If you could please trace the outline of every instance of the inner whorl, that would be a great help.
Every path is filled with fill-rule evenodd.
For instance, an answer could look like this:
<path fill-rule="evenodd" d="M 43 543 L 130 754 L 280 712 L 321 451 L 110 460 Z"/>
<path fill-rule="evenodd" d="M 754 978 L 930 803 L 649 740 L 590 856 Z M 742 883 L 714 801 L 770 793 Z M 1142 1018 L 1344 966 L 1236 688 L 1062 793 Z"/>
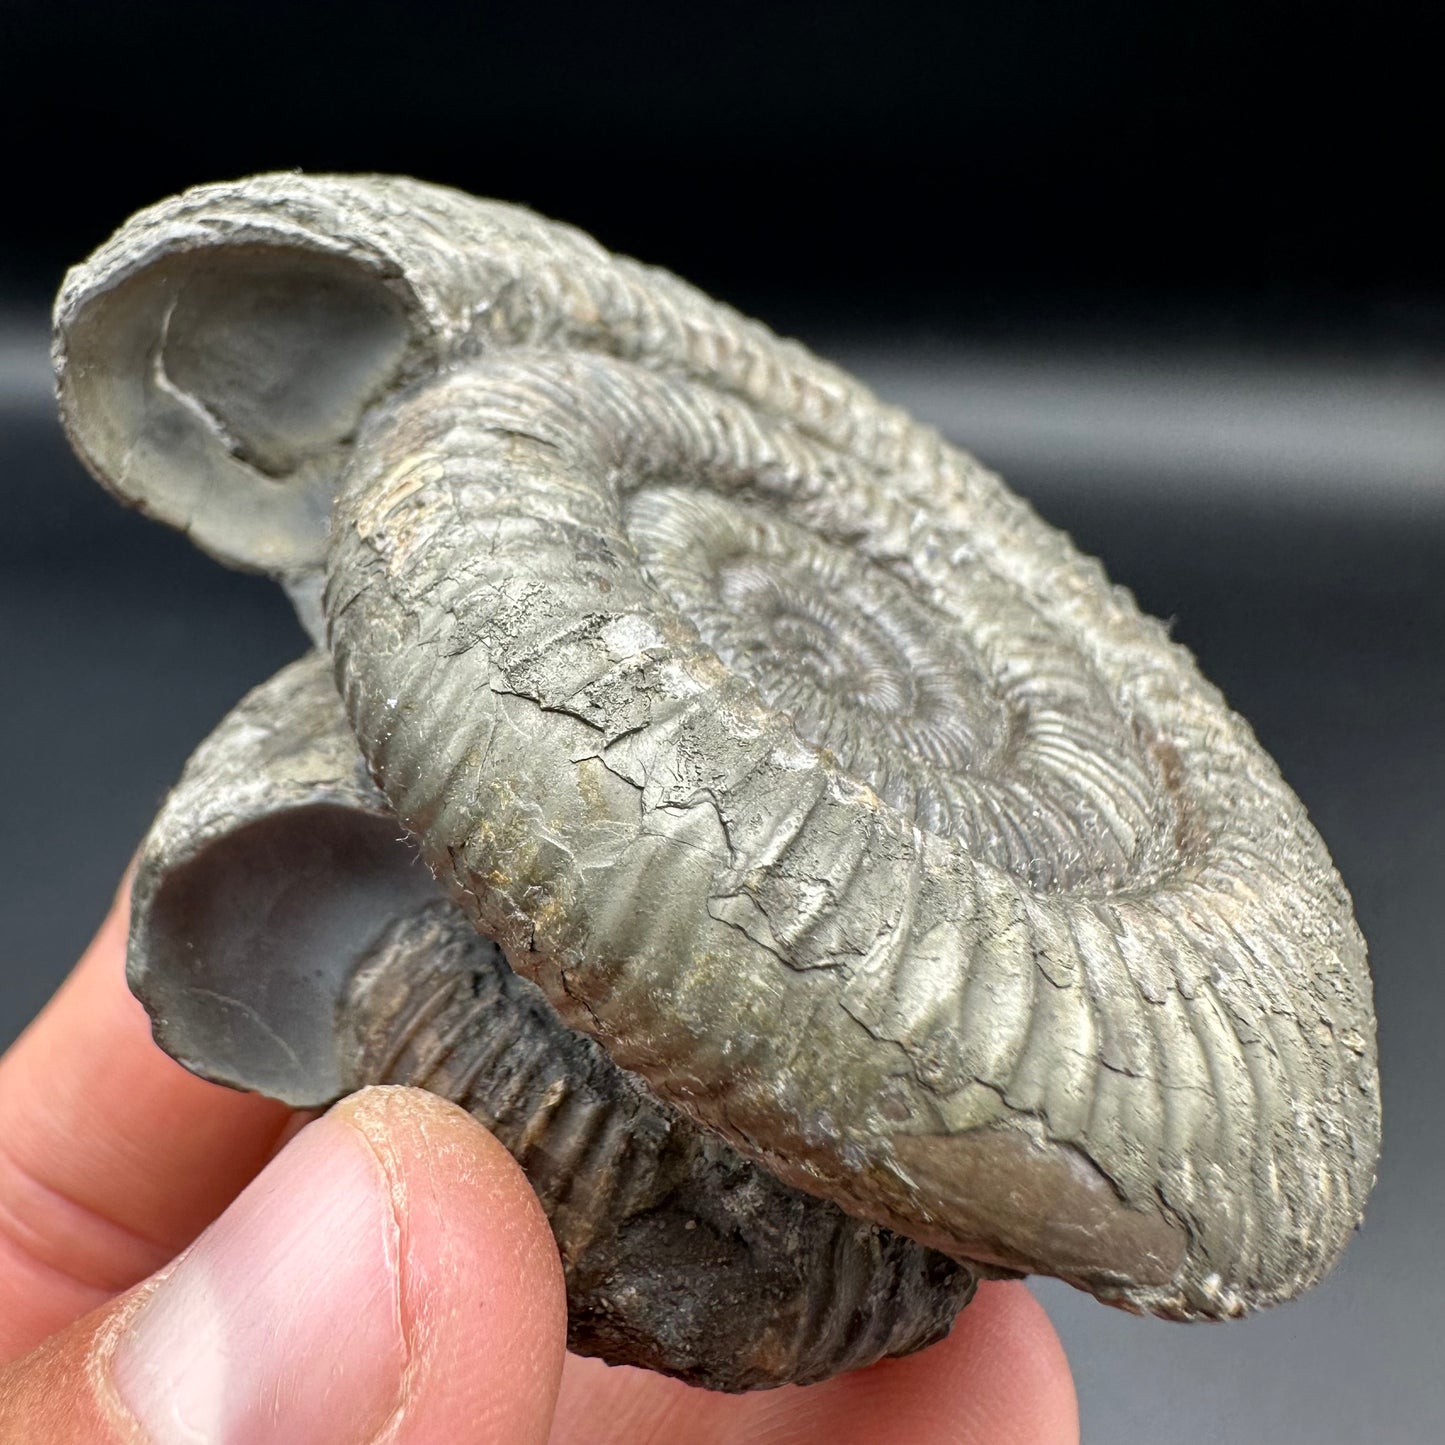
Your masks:
<path fill-rule="evenodd" d="M 1081 887 L 1111 890 L 1136 884 L 1175 860 L 1178 819 L 1164 772 L 1077 648 L 1029 607 L 1028 601 L 984 568 L 960 569 L 956 598 L 974 617 L 969 628 L 921 588 L 867 557 L 755 503 L 690 488 L 653 485 L 631 495 L 624 511 L 626 530 L 648 574 L 729 668 L 750 679 L 768 705 L 790 715 L 801 738 L 834 754 L 843 768 L 929 832 L 951 837 L 1040 890 Z"/>

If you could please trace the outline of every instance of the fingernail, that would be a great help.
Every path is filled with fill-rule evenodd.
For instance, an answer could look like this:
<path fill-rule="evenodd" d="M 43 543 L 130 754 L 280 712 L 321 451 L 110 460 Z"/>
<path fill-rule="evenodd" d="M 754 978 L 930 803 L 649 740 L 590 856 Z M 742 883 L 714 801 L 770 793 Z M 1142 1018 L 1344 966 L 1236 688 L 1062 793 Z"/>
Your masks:
<path fill-rule="evenodd" d="M 299 1134 L 185 1255 L 134 1318 L 111 1360 L 115 1391 L 153 1445 L 256 1445 L 303 1441 L 310 1445 L 358 1445 L 375 1437 L 400 1404 L 406 1358 L 397 1267 L 400 1240 L 387 1179 L 364 1137 L 342 1119 L 328 1115 Z"/>

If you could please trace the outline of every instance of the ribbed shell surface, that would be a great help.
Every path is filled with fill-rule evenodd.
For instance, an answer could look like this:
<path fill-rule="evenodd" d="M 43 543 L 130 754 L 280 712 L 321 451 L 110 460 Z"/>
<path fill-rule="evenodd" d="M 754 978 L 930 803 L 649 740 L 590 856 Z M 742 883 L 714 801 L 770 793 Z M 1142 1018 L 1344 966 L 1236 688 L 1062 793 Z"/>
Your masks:
<path fill-rule="evenodd" d="M 67 284 L 61 331 L 93 292 L 169 246 L 286 245 L 349 258 L 399 302 L 412 333 L 403 364 L 333 457 L 340 490 L 328 535 L 295 549 L 288 568 L 327 564 L 325 611 L 339 685 L 370 770 L 448 892 L 562 1014 L 671 1103 L 789 1182 L 964 1259 L 1057 1274 L 1127 1307 L 1180 1317 L 1228 1316 L 1292 1296 L 1331 1266 L 1360 1218 L 1378 1153 L 1378 1089 L 1368 967 L 1348 897 L 1303 809 L 1248 729 L 1159 625 L 980 465 L 828 365 L 687 287 L 524 211 L 393 178 L 274 176 L 194 191 L 143 214 Z"/>

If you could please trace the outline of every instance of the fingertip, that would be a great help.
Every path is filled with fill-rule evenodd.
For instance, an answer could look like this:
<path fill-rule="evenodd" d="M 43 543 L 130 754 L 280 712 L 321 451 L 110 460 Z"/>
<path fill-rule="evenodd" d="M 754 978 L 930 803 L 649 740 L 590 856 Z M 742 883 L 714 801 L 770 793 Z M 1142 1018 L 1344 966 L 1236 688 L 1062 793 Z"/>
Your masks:
<path fill-rule="evenodd" d="M 974 1438 L 1004 1445 L 1076 1445 L 1079 1430 L 1077 1404 L 1072 1375 L 1061 1341 L 1041 1304 L 1022 1282 L 984 1281 L 971 1305 L 963 1311 L 949 1339 L 937 1347 L 940 1384 L 965 1404 L 969 1416 L 984 1426 Z M 913 1358 L 923 1363 L 933 1351 Z"/>
<path fill-rule="evenodd" d="M 0 1062 L 0 1360 L 11 1358 L 147 1274 L 191 1241 L 265 1163 L 291 1116 L 285 1105 L 210 1084 L 188 1073 L 153 1044 L 145 1012 L 125 986 L 127 890 L 124 886 L 78 966 Z"/>
<path fill-rule="evenodd" d="M 546 1217 L 519 1166 L 494 1138 L 458 1106 L 416 1089 L 374 1086 L 340 1103 L 328 1117 L 355 1128 L 375 1155 L 388 1181 L 399 1223 L 401 1306 L 410 1346 L 411 1370 L 402 1442 L 457 1437 L 522 1442 L 547 1439 L 565 1357 L 566 1299 L 561 1265 Z"/>
<path fill-rule="evenodd" d="M 516 1166 L 495 1141 L 461 1111 L 416 1090 L 369 1090 L 339 1106 L 296 1136 L 173 1266 L 74 1325 L 0 1375 L 0 1439 L 104 1443 L 143 1438 L 155 1445 L 207 1440 L 306 1440 L 312 1445 L 423 1445 L 455 1439 L 541 1445 L 549 1433 L 564 1352 L 565 1312 L 561 1270 L 544 1216 Z"/>

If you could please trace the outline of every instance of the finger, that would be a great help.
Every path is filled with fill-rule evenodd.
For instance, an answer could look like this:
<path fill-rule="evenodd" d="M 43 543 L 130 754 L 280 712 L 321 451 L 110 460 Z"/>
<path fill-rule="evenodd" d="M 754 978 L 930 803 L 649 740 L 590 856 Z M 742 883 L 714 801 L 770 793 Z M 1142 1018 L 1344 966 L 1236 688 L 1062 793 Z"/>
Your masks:
<path fill-rule="evenodd" d="M 551 1445 L 649 1445 L 686 1439 L 690 1445 L 737 1445 L 766 1439 L 770 1445 L 881 1445 L 904 1440 L 913 1445 L 973 1445 L 1074 1445 L 1078 1438 L 1077 1410 L 1071 1375 L 1058 1339 L 1042 1308 L 1022 1284 L 984 1283 L 946 1341 L 913 1356 L 892 1360 L 810 1387 L 792 1387 L 740 1397 L 714 1395 L 639 1370 L 609 1369 L 596 1361 L 568 1358 Z"/>
<path fill-rule="evenodd" d="M 545 1217 L 517 1166 L 491 1136 L 459 1109 L 419 1090 L 372 1089 L 354 1097 L 300 1133 L 170 1271 L 79 1323 L 0 1375 L 0 1437 L 45 1445 L 203 1445 L 303 1441 L 310 1445 L 428 1445 L 443 1439 L 538 1445 L 546 1439 L 565 1351 L 565 1297 L 561 1269 Z"/>
<path fill-rule="evenodd" d="M 171 1259 L 226 1205 L 269 1157 L 291 1116 L 285 1106 L 206 1083 L 188 1074 L 153 1045 L 144 1012 L 125 987 L 126 906 L 121 898 L 70 979 L 0 1062 L 0 1362 L 12 1357 Z"/>

